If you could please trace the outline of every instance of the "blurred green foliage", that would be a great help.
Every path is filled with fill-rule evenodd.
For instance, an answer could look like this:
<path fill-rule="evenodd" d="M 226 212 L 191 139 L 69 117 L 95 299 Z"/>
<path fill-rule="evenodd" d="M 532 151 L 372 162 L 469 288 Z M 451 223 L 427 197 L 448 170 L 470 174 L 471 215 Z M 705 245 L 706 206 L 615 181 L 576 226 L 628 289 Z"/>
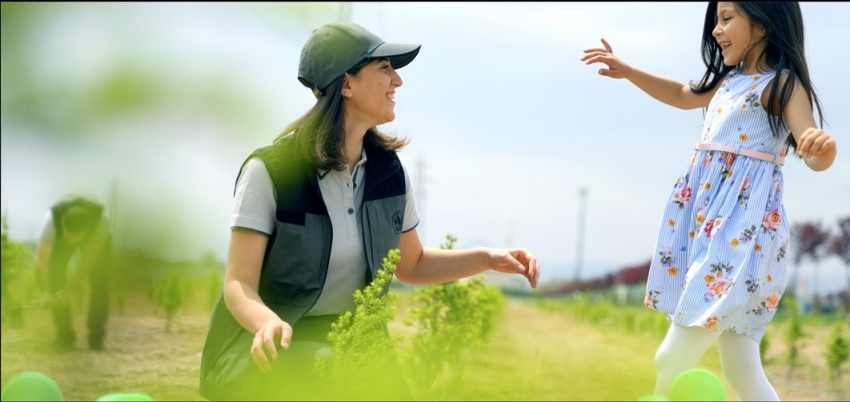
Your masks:
<path fill-rule="evenodd" d="M 655 334 L 663 337 L 669 328 L 670 322 L 665 315 L 646 307 L 641 304 L 617 305 L 595 292 L 575 292 L 568 297 L 552 299 L 543 298 L 531 301 L 534 305 L 547 311 L 565 311 L 576 317 L 597 325 L 602 328 L 621 330 L 626 334 L 646 333 Z"/>
<path fill-rule="evenodd" d="M 154 292 L 156 304 L 164 310 L 166 314 L 166 320 L 165 331 L 169 332 L 171 327 L 171 323 L 175 314 L 184 302 L 184 295 L 186 292 L 184 289 L 184 281 L 176 272 L 172 272 L 167 276 L 155 284 Z"/>
<path fill-rule="evenodd" d="M 786 295 L 781 301 L 783 307 L 788 310 L 788 321 L 784 336 L 786 343 L 787 350 L 788 378 L 793 377 L 793 372 L 798 363 L 800 347 L 800 341 L 805 335 L 800 315 L 800 307 L 798 303 L 793 297 Z"/>
<path fill-rule="evenodd" d="M 830 381 L 834 383 L 840 382 L 841 377 L 842 367 L 850 358 L 850 341 L 844 336 L 843 331 L 844 323 L 839 322 L 833 326 L 829 341 L 825 353 Z"/>
<path fill-rule="evenodd" d="M 26 294 L 21 292 L 22 289 L 32 288 L 32 286 L 18 286 L 14 288 L 10 284 L 16 283 L 17 279 L 29 275 L 34 277 L 34 263 L 33 256 L 29 248 L 10 239 L 8 234 L 9 228 L 7 215 L 4 211 L 2 218 L 2 232 L 0 239 L 2 246 L 2 261 L 0 265 L 0 294 L 2 305 L 0 309 L 3 325 L 18 326 L 22 325 L 22 306 L 25 301 Z"/>

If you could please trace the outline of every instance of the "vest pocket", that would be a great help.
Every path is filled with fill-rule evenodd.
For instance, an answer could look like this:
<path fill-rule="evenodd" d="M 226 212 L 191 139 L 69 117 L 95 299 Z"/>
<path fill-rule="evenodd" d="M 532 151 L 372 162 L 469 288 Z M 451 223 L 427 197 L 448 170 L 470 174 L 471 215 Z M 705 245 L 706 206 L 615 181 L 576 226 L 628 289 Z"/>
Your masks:
<path fill-rule="evenodd" d="M 329 226 L 329 217 L 302 213 L 303 224 L 278 221 L 276 225 L 273 241 L 263 263 L 259 290 L 262 298 L 276 304 L 287 304 L 304 307 L 314 303 L 324 284 L 330 245 L 323 240 L 324 225 Z"/>

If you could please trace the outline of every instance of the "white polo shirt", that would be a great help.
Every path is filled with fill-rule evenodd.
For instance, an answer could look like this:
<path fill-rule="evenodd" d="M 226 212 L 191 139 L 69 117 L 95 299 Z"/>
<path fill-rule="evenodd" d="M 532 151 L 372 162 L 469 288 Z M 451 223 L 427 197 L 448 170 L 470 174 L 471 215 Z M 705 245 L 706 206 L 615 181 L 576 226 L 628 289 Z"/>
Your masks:
<path fill-rule="evenodd" d="M 317 169 L 317 176 L 321 193 L 328 211 L 333 231 L 332 244 L 326 281 L 317 302 L 305 315 L 343 314 L 355 308 L 353 296 L 356 289 L 364 289 L 367 266 L 361 236 L 360 210 L 362 205 L 366 164 L 366 154 L 364 149 L 353 173 L 346 169 L 342 171 Z M 259 157 L 250 159 L 245 165 L 237 183 L 231 221 L 231 228 L 245 228 L 271 235 L 276 222 L 276 192 L 265 165 Z M 406 187 L 406 203 L 402 231 L 406 232 L 418 226 L 419 218 L 409 174 L 402 161 Z"/>

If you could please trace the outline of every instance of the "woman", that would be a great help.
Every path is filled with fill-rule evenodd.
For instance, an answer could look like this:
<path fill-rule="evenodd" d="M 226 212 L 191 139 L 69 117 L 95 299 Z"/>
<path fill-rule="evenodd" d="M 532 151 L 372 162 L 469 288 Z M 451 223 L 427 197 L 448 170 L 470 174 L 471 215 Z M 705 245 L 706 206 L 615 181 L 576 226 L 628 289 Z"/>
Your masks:
<path fill-rule="evenodd" d="M 410 63 L 418 53 L 421 45 L 387 43 L 354 23 L 330 23 L 314 31 L 302 49 L 298 79 L 318 98 L 314 107 L 284 130 L 272 145 L 258 149 L 247 158 L 237 179 L 228 258 L 223 290 L 212 317 L 202 359 L 201 394 L 210 399 L 301 398 L 294 385 L 310 384 L 312 359 L 317 345 L 326 346 L 331 323 L 340 315 L 354 309 L 353 293 L 370 282 L 390 249 L 399 248 L 401 257 L 394 275 L 404 283 L 420 285 L 442 283 L 478 274 L 489 269 L 524 275 L 533 288 L 538 284 L 539 266 L 532 254 L 523 249 L 498 249 L 442 250 L 423 247 L 415 230 L 419 220 L 409 176 L 396 153 L 407 141 L 378 132 L 377 126 L 394 120 L 394 93 L 403 83 L 396 70 Z"/>

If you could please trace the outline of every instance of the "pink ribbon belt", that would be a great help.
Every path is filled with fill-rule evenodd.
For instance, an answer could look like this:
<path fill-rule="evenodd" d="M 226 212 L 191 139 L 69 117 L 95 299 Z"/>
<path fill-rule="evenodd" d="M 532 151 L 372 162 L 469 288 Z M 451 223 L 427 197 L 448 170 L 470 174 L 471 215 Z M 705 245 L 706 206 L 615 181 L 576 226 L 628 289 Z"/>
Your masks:
<path fill-rule="evenodd" d="M 781 157 L 774 155 L 743 148 L 717 144 L 707 143 L 697 143 L 695 148 L 698 150 L 711 150 L 728 152 L 751 157 L 769 162 L 774 163 L 780 166 L 784 165 L 785 157 Z"/>

